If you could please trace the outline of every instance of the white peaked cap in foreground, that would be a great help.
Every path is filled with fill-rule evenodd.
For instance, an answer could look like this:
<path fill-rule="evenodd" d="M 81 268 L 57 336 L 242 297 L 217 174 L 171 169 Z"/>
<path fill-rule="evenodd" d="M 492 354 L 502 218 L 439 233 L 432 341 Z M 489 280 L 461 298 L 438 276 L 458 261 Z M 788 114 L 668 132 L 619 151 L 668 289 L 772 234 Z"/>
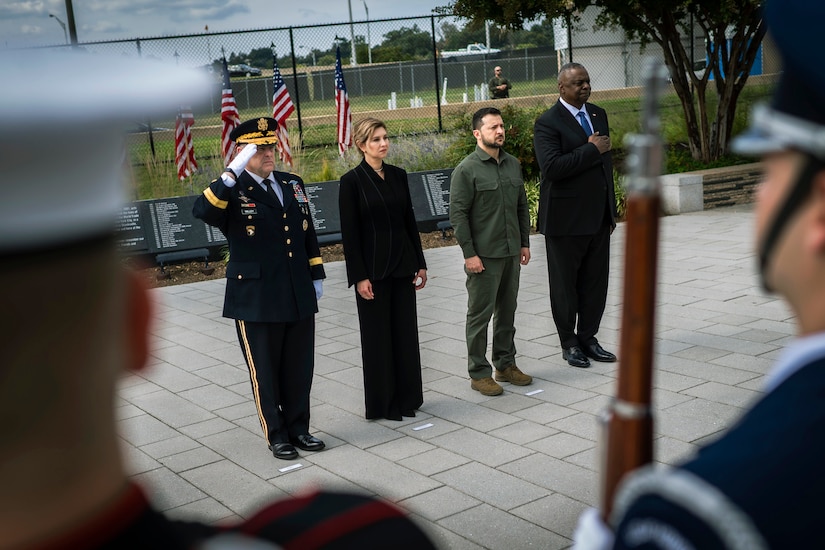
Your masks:
<path fill-rule="evenodd" d="M 62 245 L 111 232 L 125 196 L 123 178 L 124 153 L 123 136 L 128 125 L 152 115 L 172 116 L 183 105 L 196 105 L 206 100 L 214 86 L 206 73 L 154 61 L 83 53 L 38 50 L 0 53 L 0 72 L 3 76 L 3 89 L 0 93 L 0 255 Z"/>

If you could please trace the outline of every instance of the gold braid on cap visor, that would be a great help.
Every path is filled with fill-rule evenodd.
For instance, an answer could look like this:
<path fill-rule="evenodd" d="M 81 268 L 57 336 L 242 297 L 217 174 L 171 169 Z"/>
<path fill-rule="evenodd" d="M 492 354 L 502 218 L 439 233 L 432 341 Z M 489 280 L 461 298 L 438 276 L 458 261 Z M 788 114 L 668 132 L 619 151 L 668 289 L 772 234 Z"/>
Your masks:
<path fill-rule="evenodd" d="M 235 140 L 237 144 L 274 145 L 278 143 L 278 139 L 276 135 L 275 131 L 269 130 L 265 132 L 252 132 L 241 135 Z"/>

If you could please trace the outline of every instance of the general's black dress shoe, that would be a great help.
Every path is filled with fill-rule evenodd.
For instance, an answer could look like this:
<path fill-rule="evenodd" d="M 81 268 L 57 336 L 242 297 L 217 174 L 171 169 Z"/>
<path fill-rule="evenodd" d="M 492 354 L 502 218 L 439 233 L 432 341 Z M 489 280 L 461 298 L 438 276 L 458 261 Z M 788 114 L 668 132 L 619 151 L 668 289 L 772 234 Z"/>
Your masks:
<path fill-rule="evenodd" d="M 324 442 L 317 438 L 309 434 L 302 434 L 293 439 L 292 442 L 296 447 L 305 451 L 320 451 L 325 448 Z"/>
<path fill-rule="evenodd" d="M 586 368 L 590 366 L 589 360 L 579 346 L 573 346 L 568 348 L 563 348 L 563 358 L 572 366 L 582 368 Z"/>
<path fill-rule="evenodd" d="M 586 356 L 596 361 L 603 362 L 615 362 L 617 359 L 615 355 L 603 349 L 598 342 L 597 342 L 584 346 L 584 352 Z"/>
<path fill-rule="evenodd" d="M 293 445 L 289 443 L 275 443 L 269 446 L 269 448 L 272 452 L 274 457 L 279 459 L 286 460 L 291 460 L 298 458 L 298 454 Z"/>

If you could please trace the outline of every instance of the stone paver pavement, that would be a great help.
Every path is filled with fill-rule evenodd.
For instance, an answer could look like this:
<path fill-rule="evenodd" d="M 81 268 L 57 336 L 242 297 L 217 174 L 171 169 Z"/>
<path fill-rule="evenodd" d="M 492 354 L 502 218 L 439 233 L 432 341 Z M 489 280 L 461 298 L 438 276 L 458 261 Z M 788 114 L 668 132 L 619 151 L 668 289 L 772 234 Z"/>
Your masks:
<path fill-rule="evenodd" d="M 519 367 L 535 379 L 527 388 L 507 385 L 502 396 L 485 397 L 469 388 L 464 340 L 466 296 L 460 251 L 456 246 L 427 250 L 429 281 L 417 297 L 425 400 L 417 417 L 399 422 L 364 420 L 358 324 L 353 290 L 346 287 L 343 262 L 327 264 L 327 277 L 317 319 L 316 371 L 312 395 L 312 431 L 327 442 L 327 450 L 288 462 L 273 459 L 264 442 L 252 402 L 247 371 L 237 344 L 233 322 L 221 317 L 224 282 L 219 280 L 152 290 L 157 312 L 153 332 L 153 365 L 143 373 L 125 376 L 120 385 L 118 412 L 125 454 L 132 476 L 148 488 L 154 504 L 172 516 L 218 522 L 246 517 L 262 503 L 318 486 L 378 495 L 406 508 L 444 549 L 567 548 L 579 512 L 598 501 L 597 417 L 614 391 L 616 365 L 595 363 L 589 370 L 570 368 L 562 359 L 550 312 L 543 236 L 532 236 L 532 262 L 522 270 L 516 335 Z M 761 392 L 763 378 L 782 346 L 791 338 L 795 328 L 788 308 L 759 289 L 752 246 L 753 210 L 746 205 L 663 218 L 661 230 L 654 403 L 657 462 L 676 463 L 731 424 Z M 613 236 L 609 298 L 599 337 L 605 348 L 618 352 L 625 230 L 620 224 Z"/>

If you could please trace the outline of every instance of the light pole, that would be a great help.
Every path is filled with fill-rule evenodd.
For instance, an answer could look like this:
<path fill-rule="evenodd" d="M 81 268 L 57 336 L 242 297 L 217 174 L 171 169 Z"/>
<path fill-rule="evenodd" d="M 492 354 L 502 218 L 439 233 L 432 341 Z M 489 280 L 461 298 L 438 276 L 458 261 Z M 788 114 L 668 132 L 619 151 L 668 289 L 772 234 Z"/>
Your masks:
<path fill-rule="evenodd" d="M 313 66 L 314 68 L 317 64 L 316 59 L 316 55 L 314 49 L 311 49 L 306 46 L 302 45 L 298 47 L 301 48 L 308 50 L 312 57 Z"/>
<path fill-rule="evenodd" d="M 67 23 L 69 30 L 70 40 L 73 45 L 77 46 L 78 42 L 76 25 L 74 15 L 73 9 L 72 0 L 65 0 L 66 11 L 67 17 Z"/>
<path fill-rule="evenodd" d="M 367 25 L 367 32 L 368 60 L 369 65 L 372 63 L 371 48 L 370 25 L 369 18 L 369 10 L 365 0 L 362 0 L 365 8 L 366 13 Z"/>
<path fill-rule="evenodd" d="M 209 34 L 209 29 L 208 25 L 205 25 L 205 29 L 207 44 L 208 57 L 210 65 L 213 63 L 213 59 L 211 57 L 211 43 Z"/>
<path fill-rule="evenodd" d="M 55 19 L 59 24 L 62 27 L 66 44 L 69 44 L 69 41 L 67 27 L 65 23 L 58 17 L 55 15 L 51 13 L 49 13 L 49 17 Z"/>
<path fill-rule="evenodd" d="M 357 60 L 355 42 L 354 30 L 352 13 L 351 0 L 348 0 L 349 16 L 349 21 L 351 37 L 351 66 L 357 66 Z"/>

